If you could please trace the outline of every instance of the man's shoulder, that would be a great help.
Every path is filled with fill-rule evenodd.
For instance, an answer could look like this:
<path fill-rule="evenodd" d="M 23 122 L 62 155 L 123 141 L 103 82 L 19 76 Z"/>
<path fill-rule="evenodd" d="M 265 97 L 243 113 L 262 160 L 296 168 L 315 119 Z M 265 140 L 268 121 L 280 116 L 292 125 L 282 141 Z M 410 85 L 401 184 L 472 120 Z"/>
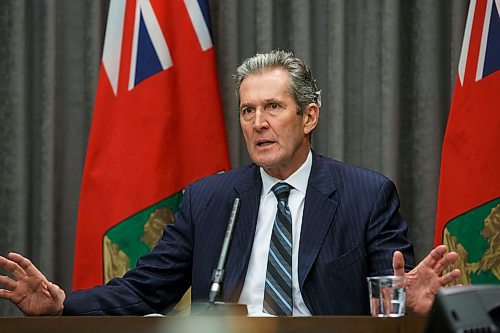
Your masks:
<path fill-rule="evenodd" d="M 250 164 L 245 166 L 237 168 L 232 169 L 227 172 L 223 172 L 204 177 L 196 181 L 189 186 L 193 189 L 208 188 L 216 191 L 219 189 L 225 189 L 232 188 L 238 184 L 245 181 L 251 181 L 259 176 L 259 168 L 254 164 Z"/>
<path fill-rule="evenodd" d="M 352 179 L 357 179 L 360 181 L 365 181 L 368 183 L 375 183 L 392 182 L 388 177 L 377 171 L 337 160 L 336 159 L 318 154 L 314 154 L 313 163 L 313 172 L 317 174 L 326 174 L 330 176 L 334 179 L 335 183 L 348 181 L 352 181 Z"/>
<path fill-rule="evenodd" d="M 336 170 L 344 172 L 365 174 L 374 176 L 375 177 L 380 177 L 387 178 L 386 176 L 377 171 L 367 168 L 338 160 L 331 157 L 326 156 L 319 154 L 314 154 L 313 164 L 315 161 L 322 166 L 327 167 L 332 170 Z"/>
<path fill-rule="evenodd" d="M 336 196 L 336 200 L 345 200 L 349 201 L 351 205 L 357 205 L 363 202 L 374 202 L 381 195 L 399 201 L 396 186 L 394 182 L 384 175 L 376 171 L 336 160 L 331 158 L 320 155 L 316 157 L 316 167 L 313 159 L 313 169 L 311 173 L 310 182 L 311 187 L 322 193 L 331 193 Z"/>

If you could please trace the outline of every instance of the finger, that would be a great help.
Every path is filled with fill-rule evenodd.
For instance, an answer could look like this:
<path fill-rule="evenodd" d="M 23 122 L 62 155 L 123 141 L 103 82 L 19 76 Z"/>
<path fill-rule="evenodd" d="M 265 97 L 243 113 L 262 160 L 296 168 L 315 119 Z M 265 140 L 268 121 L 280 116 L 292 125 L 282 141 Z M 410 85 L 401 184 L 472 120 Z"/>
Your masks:
<path fill-rule="evenodd" d="M 448 267 L 456 262 L 458 258 L 458 254 L 455 252 L 450 252 L 443 256 L 441 260 L 440 259 L 434 268 L 434 271 L 439 275 L 441 275 Z"/>
<path fill-rule="evenodd" d="M 5 276 L 0 276 L 0 285 L 4 286 L 6 289 L 10 290 L 14 290 L 17 286 L 18 285 L 17 281 L 14 280 L 9 277 Z"/>
<path fill-rule="evenodd" d="M 6 258 L 2 256 L 0 256 L 0 267 L 4 268 L 5 270 L 6 268 L 6 266 L 9 260 Z"/>
<path fill-rule="evenodd" d="M 0 257 L 0 267 L 2 267 L 7 270 L 8 270 L 9 263 L 12 262 L 12 261 L 5 257 L 1 256 Z"/>
<path fill-rule="evenodd" d="M 460 277 L 461 273 L 460 269 L 454 269 L 454 270 L 444 275 L 438 279 L 438 280 L 442 287 L 457 279 Z"/>
<path fill-rule="evenodd" d="M 3 289 L 0 289 L 0 298 L 3 298 L 8 300 L 12 300 L 13 294 L 11 291 Z"/>
<path fill-rule="evenodd" d="M 26 258 L 19 254 L 11 252 L 10 254 L 9 252 L 9 258 L 16 263 L 22 268 L 26 275 L 30 276 L 43 276 L 43 275 L 30 260 Z"/>
<path fill-rule="evenodd" d="M 403 254 L 399 251 L 395 251 L 393 255 L 393 259 L 392 263 L 394 274 L 394 275 L 401 276 L 405 275 L 404 266 L 404 258 Z"/>
<path fill-rule="evenodd" d="M 437 263 L 443 256 L 448 250 L 446 246 L 444 245 L 439 245 L 430 252 L 420 263 L 428 266 L 432 268 L 434 268 Z"/>
<path fill-rule="evenodd" d="M 0 266 L 10 273 L 18 280 L 26 276 L 26 272 L 15 262 L 4 257 L 0 257 Z"/>

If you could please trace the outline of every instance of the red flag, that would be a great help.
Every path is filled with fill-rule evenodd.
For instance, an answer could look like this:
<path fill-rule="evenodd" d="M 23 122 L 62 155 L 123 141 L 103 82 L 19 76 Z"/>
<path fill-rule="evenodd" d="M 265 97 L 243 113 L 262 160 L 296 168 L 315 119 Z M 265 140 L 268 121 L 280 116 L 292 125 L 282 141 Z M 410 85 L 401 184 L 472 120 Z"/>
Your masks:
<path fill-rule="evenodd" d="M 209 19 L 206 2 L 194 0 L 127 0 L 112 0 L 110 4 L 92 124 L 81 189 L 75 255 L 73 289 L 87 288 L 124 273 L 140 255 L 154 246 L 165 223 L 170 223 L 178 207 L 182 189 L 192 182 L 204 176 L 230 168 L 222 111 L 215 66 L 215 54 L 209 31 Z"/>
<path fill-rule="evenodd" d="M 459 265 L 462 270 L 461 283 L 498 283 L 500 279 L 500 239 L 498 235 L 500 228 L 500 158 L 499 150 L 500 140 L 500 20 L 497 6 L 500 2 L 491 0 L 472 0 L 470 4 L 454 93 L 443 145 L 435 239 L 435 244 L 444 243 L 460 254 Z"/>

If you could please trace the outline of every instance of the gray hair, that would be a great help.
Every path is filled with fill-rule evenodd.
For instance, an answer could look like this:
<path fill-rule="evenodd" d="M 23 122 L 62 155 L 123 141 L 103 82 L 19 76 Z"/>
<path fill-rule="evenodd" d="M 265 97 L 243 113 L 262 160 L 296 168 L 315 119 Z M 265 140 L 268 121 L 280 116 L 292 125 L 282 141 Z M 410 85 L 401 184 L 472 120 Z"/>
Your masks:
<path fill-rule="evenodd" d="M 281 68 L 288 72 L 290 79 L 290 94 L 296 101 L 298 107 L 297 114 L 303 114 L 306 106 L 311 103 L 315 103 L 321 108 L 321 91 L 317 89 L 315 77 L 313 77 L 309 67 L 300 59 L 294 56 L 292 52 L 275 50 L 262 54 L 258 54 L 245 60 L 237 69 L 234 78 L 236 82 L 236 92 L 239 99 L 240 88 L 243 81 L 247 76 L 256 73 L 261 73 L 269 69 Z"/>

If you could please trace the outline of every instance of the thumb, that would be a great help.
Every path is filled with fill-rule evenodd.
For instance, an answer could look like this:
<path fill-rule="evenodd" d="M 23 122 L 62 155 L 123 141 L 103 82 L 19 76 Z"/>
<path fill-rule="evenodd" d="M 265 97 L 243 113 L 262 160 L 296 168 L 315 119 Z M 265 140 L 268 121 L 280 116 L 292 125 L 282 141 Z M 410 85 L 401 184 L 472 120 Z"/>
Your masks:
<path fill-rule="evenodd" d="M 49 282 L 47 288 L 54 301 L 55 304 L 60 306 L 60 307 L 55 314 L 57 315 L 61 315 L 62 313 L 63 307 L 63 303 L 65 299 L 65 292 L 57 285 L 53 283 Z"/>
<path fill-rule="evenodd" d="M 394 275 L 398 276 L 402 276 L 405 275 L 404 266 L 404 258 L 403 254 L 399 251 L 395 251 L 393 255 L 392 266 L 393 266 L 394 274 Z"/>
<path fill-rule="evenodd" d="M 49 282 L 47 288 L 50 294 L 53 298 L 56 301 L 60 301 L 60 302 L 64 301 L 65 297 L 65 293 L 64 292 L 59 286 L 51 282 Z"/>

